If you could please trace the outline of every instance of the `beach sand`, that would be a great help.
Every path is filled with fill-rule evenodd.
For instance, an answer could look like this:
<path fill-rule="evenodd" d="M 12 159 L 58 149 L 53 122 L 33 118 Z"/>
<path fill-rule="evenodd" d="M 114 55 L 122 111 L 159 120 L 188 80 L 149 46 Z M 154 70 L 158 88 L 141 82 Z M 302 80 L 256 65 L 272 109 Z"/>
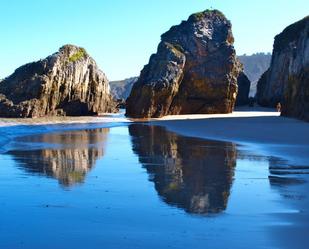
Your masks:
<path fill-rule="evenodd" d="M 169 130 L 183 135 L 210 139 L 235 142 L 240 145 L 246 145 L 254 151 L 258 151 L 264 155 L 282 158 L 295 165 L 309 165 L 309 123 L 294 119 L 281 117 L 279 113 L 270 108 L 255 108 L 254 110 L 246 108 L 241 108 L 230 114 L 202 115 L 187 115 L 169 116 L 159 119 L 150 120 L 150 124 L 164 126 Z"/>
<path fill-rule="evenodd" d="M 116 114 L 111 114 L 98 117 L 57 117 L 30 119 L 0 119 L 0 126 L 25 125 L 84 124 L 93 123 L 99 125 L 112 124 L 126 125 L 136 122 L 142 122 L 166 127 L 169 130 L 187 136 L 217 140 L 234 142 L 240 145 L 245 145 L 253 151 L 262 153 L 263 155 L 276 157 L 284 159 L 295 165 L 309 165 L 309 123 L 294 119 L 282 117 L 274 109 L 258 107 L 252 108 L 242 107 L 236 109 L 232 114 L 212 114 L 180 115 L 168 116 L 156 119 L 131 119 L 125 118 L 123 110 Z"/>

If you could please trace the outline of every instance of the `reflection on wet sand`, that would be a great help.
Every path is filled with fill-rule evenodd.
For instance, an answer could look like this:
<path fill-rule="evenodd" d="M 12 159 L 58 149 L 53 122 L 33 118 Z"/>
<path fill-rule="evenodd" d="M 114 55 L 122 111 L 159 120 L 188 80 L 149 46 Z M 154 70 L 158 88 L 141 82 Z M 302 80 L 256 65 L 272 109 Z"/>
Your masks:
<path fill-rule="evenodd" d="M 285 221 L 285 223 L 290 225 L 280 226 L 279 225 L 271 227 L 271 234 L 272 238 L 275 238 L 276 248 L 291 248 L 295 249 L 302 248 L 307 248 L 308 243 L 309 219 L 308 207 L 309 207 L 308 189 L 309 189 L 309 165 L 292 165 L 287 161 L 277 158 L 269 158 L 269 179 L 271 187 L 278 192 L 283 199 L 284 204 L 289 206 L 290 211 L 278 214 L 281 219 Z"/>
<path fill-rule="evenodd" d="M 269 169 L 270 177 L 269 175 L 270 184 L 273 186 L 281 187 L 280 186 L 288 185 L 301 184 L 305 182 L 304 176 L 308 175 L 309 173 L 309 166 L 293 165 L 289 164 L 287 161 L 279 159 L 279 158 L 272 157 L 270 158 L 269 159 Z"/>
<path fill-rule="evenodd" d="M 169 204 L 184 209 L 187 213 L 199 214 L 218 213 L 226 209 L 232 183 L 237 154 L 235 145 L 231 143 L 211 141 L 181 136 L 167 131 L 161 127 L 134 124 L 129 126 L 129 132 L 132 137 L 133 150 L 138 156 L 140 161 L 150 175 L 150 180 L 154 182 L 156 190 L 162 199 Z"/>
<path fill-rule="evenodd" d="M 17 144 L 21 145 L 23 149 L 9 151 L 8 154 L 12 155 L 19 166 L 31 173 L 38 173 L 58 179 L 60 184 L 64 186 L 69 186 L 74 184 L 83 182 L 87 172 L 92 169 L 98 159 L 104 155 L 105 146 L 109 131 L 108 127 L 102 129 L 71 131 L 60 133 L 51 133 L 25 137 L 17 139 Z"/>

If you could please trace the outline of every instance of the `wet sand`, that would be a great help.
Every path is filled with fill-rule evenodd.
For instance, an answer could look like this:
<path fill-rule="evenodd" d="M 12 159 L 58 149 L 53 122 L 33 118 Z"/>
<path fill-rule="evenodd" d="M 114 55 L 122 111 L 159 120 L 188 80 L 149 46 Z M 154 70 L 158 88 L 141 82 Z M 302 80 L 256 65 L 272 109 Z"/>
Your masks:
<path fill-rule="evenodd" d="M 269 228 L 270 234 L 277 238 L 276 245 L 279 248 L 289 248 L 298 249 L 307 248 L 309 233 L 309 198 L 308 194 L 309 184 L 309 123 L 294 119 L 280 117 L 277 112 L 268 110 L 260 109 L 254 112 L 248 112 L 245 110 L 239 112 L 235 112 L 231 115 L 210 115 L 202 117 L 197 116 L 195 117 L 185 115 L 176 117 L 167 117 L 152 121 L 151 124 L 163 126 L 169 130 L 183 135 L 208 139 L 233 142 L 241 146 L 245 150 L 250 152 L 268 157 L 270 161 L 269 165 L 270 173 L 279 173 L 280 178 L 269 176 L 274 188 L 287 200 L 293 210 L 292 213 L 286 212 L 278 213 L 277 216 L 283 218 L 287 222 L 286 226 L 274 226 Z M 276 161 L 276 166 L 270 162 Z M 297 184 L 297 182 L 302 182 L 302 184 Z"/>
<path fill-rule="evenodd" d="M 251 147 L 253 151 L 258 151 L 267 156 L 274 156 L 286 159 L 294 164 L 301 165 L 309 165 L 309 123 L 294 119 L 280 117 L 278 112 L 265 108 L 259 108 L 255 111 L 248 111 L 248 109 L 241 109 L 231 114 L 209 115 L 192 115 L 168 116 L 161 119 L 154 120 L 149 123 L 163 126 L 170 130 L 188 136 L 225 141 L 231 141 L 239 144 L 243 144 Z"/>
<path fill-rule="evenodd" d="M 53 119 L 47 122 L 32 120 L 28 123 L 12 122 L 9 127 L 0 128 L 2 136 L 0 154 L 0 217 L 0 248 L 49 248 L 44 241 L 49 241 L 50 248 L 67 248 L 68 244 L 77 248 L 91 247 L 128 248 L 181 248 L 203 248 L 210 245 L 214 248 L 222 248 L 227 244 L 234 248 L 270 248 L 305 249 L 309 242 L 309 198 L 308 194 L 309 184 L 309 123 L 280 117 L 275 112 L 260 109 L 254 112 L 243 111 L 225 115 L 198 115 L 166 117 L 162 119 L 134 122 L 121 116 L 113 117 L 113 122 L 109 122 L 109 117 L 95 118 L 70 118 L 55 125 Z M 37 235 L 44 240 L 36 242 Z M 43 225 L 47 232 L 41 230 Z"/>

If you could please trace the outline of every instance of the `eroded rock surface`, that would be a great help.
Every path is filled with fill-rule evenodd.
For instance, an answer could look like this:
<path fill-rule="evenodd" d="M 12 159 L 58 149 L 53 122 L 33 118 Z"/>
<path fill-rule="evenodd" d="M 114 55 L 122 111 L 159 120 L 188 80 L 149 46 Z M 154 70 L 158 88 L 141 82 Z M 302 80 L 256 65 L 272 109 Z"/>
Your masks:
<path fill-rule="evenodd" d="M 207 10 L 203 12 L 191 15 L 187 21 L 183 21 L 180 25 L 174 26 L 167 32 L 161 36 L 161 41 L 158 47 L 157 53 L 150 57 L 149 64 L 144 67 L 138 80 L 134 85 L 130 95 L 127 101 L 127 116 L 134 117 L 160 117 L 166 115 L 202 113 L 227 113 L 232 112 L 235 104 L 237 93 L 237 79 L 242 67 L 236 56 L 233 45 L 234 41 L 231 28 L 231 24 L 222 13 L 216 10 Z"/>
<path fill-rule="evenodd" d="M 280 101 L 282 105 L 282 115 L 291 117 L 295 117 L 309 121 L 309 16 L 289 26 L 280 34 L 276 36 L 274 46 L 270 69 L 264 73 L 258 83 L 257 99 L 259 104 L 263 106 L 273 107 Z"/>
<path fill-rule="evenodd" d="M 12 75 L 5 79 L 0 84 L 0 116 L 5 117 L 37 117 L 59 115 L 77 116 L 86 115 L 92 115 L 104 112 L 115 112 L 116 106 L 110 94 L 110 90 L 108 81 L 104 73 L 97 67 L 96 63 L 87 53 L 83 48 L 71 45 L 66 45 L 60 48 L 58 52 L 42 60 L 24 65 L 17 69 Z"/>

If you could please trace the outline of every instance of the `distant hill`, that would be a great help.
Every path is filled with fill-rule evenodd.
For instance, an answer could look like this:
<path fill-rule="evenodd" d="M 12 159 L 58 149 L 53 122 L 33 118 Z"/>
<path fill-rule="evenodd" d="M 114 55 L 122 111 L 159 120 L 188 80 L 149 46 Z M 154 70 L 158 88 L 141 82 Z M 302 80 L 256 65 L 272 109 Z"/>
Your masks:
<path fill-rule="evenodd" d="M 255 96 L 256 90 L 257 82 L 263 73 L 269 68 L 271 60 L 271 53 L 254 53 L 256 54 L 249 55 L 243 54 L 245 55 L 238 56 L 239 60 L 243 63 L 244 67 L 244 71 L 247 76 L 251 82 L 250 95 L 251 96 Z"/>
<path fill-rule="evenodd" d="M 138 77 L 133 77 L 123 80 L 115 81 L 111 81 L 110 83 L 111 93 L 114 98 L 117 99 L 127 99 L 127 98 L 130 94 L 133 84 L 137 81 Z"/>

